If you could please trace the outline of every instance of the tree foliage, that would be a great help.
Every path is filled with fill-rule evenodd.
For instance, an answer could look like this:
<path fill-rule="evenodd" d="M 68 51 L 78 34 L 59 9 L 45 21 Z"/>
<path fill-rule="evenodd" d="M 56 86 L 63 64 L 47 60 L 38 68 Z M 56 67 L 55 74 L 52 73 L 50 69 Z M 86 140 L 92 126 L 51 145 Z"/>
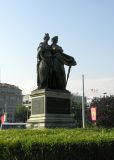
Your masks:
<path fill-rule="evenodd" d="M 76 124 L 77 127 L 82 127 L 82 106 L 81 108 L 82 104 L 80 103 L 79 103 L 72 101 L 72 112 L 74 115 L 74 117 Z"/>
<path fill-rule="evenodd" d="M 98 98 L 93 100 L 91 106 L 95 105 L 97 108 L 97 120 L 96 122 L 97 126 L 106 127 L 111 128 L 109 127 L 114 127 L 114 97 L 112 96 L 105 96 L 107 97 Z"/>
<path fill-rule="evenodd" d="M 19 104 L 16 108 L 15 115 L 15 121 L 18 122 L 26 122 L 28 117 L 30 116 L 30 111 L 27 107 L 20 105 Z"/>
<path fill-rule="evenodd" d="M 82 101 L 79 101 L 74 98 L 72 98 L 72 113 L 74 114 L 74 118 L 76 123 L 76 127 L 81 128 L 82 126 Z M 84 107 L 85 105 L 85 121 L 87 125 L 89 122 L 87 115 L 88 109 L 88 105 L 87 107 L 86 101 Z"/>

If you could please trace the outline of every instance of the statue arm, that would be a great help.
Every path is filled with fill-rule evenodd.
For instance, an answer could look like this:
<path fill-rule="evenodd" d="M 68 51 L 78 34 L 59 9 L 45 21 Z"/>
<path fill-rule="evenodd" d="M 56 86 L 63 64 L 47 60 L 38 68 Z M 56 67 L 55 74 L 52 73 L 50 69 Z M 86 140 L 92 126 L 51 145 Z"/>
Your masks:
<path fill-rule="evenodd" d="M 37 55 L 37 60 L 38 62 L 43 59 L 44 59 L 44 50 L 45 52 L 44 44 L 41 42 L 38 47 L 37 50 L 38 54 Z"/>
<path fill-rule="evenodd" d="M 41 42 L 37 50 L 38 52 L 37 57 L 38 61 L 41 60 L 45 60 L 49 57 L 51 56 L 50 51 L 49 49 L 46 49 L 45 45 L 42 43 Z"/>
<path fill-rule="evenodd" d="M 45 50 L 44 46 L 45 45 L 41 42 L 38 47 L 37 50 L 38 54 L 40 52 L 43 52 Z"/>
<path fill-rule="evenodd" d="M 64 64 L 64 58 L 62 54 L 63 53 L 58 53 L 60 52 L 56 53 L 55 53 L 54 57 L 56 57 L 59 61 L 60 63 Z"/>

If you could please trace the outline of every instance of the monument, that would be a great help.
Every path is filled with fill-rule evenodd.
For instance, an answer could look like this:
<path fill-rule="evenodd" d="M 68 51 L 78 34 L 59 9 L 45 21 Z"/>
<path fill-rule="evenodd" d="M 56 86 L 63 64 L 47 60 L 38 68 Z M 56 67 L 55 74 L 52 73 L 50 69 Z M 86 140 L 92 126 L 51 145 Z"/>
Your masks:
<path fill-rule="evenodd" d="M 30 128 L 50 128 L 63 127 L 70 128 L 74 127 L 74 120 L 71 113 L 71 94 L 67 89 L 66 91 L 66 87 L 68 80 L 71 67 L 76 65 L 76 62 L 73 57 L 70 56 L 64 53 L 62 47 L 57 44 L 58 42 L 58 36 L 54 36 L 51 40 L 53 42 L 49 46 L 48 42 L 50 38 L 48 33 L 46 33 L 44 37 L 44 41 L 40 43 L 37 49 L 37 84 L 38 88 L 37 89 L 32 91 L 31 93 L 32 103 L 31 115 L 27 122 L 27 127 Z M 64 65 L 70 66 L 68 72 L 66 77 L 65 70 Z"/>

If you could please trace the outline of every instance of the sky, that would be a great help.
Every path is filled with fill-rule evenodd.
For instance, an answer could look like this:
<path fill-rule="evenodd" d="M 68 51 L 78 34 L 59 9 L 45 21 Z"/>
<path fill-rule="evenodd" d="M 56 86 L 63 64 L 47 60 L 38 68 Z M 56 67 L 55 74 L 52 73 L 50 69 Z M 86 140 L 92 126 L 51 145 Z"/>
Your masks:
<path fill-rule="evenodd" d="M 85 95 L 89 97 L 96 96 L 103 96 L 104 91 L 109 95 L 114 95 L 114 0 L 0 0 L 0 82 L 5 83 L 12 84 L 17 86 L 21 89 L 23 94 L 30 94 L 32 90 L 36 89 L 37 86 L 36 81 L 37 73 L 36 75 L 37 52 L 37 48 L 40 42 L 42 42 L 45 33 L 49 33 L 51 38 L 57 35 L 59 38 L 58 44 L 62 47 L 65 53 L 74 57 L 78 65 L 71 68 L 70 76 L 68 82 L 67 89 L 73 93 L 81 95 L 82 93 L 82 75 L 84 75 L 84 86 Z M 66 76 L 69 68 L 65 66 Z M 51 41 L 48 43 L 51 44 Z"/>

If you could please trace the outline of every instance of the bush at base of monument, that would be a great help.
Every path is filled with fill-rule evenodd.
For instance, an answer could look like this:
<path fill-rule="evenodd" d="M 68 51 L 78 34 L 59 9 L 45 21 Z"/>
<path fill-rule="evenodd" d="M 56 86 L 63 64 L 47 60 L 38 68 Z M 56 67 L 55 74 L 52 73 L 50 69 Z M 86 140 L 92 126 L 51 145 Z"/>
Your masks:
<path fill-rule="evenodd" d="M 113 160 L 114 158 L 114 129 L 110 130 L 100 129 L 91 130 L 93 129 L 69 129 L 71 130 L 63 129 L 45 129 L 43 130 L 6 130 L 0 131 L 0 159 L 3 160 L 67 160 L 100 160 Z"/>

